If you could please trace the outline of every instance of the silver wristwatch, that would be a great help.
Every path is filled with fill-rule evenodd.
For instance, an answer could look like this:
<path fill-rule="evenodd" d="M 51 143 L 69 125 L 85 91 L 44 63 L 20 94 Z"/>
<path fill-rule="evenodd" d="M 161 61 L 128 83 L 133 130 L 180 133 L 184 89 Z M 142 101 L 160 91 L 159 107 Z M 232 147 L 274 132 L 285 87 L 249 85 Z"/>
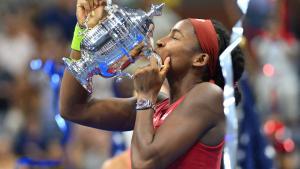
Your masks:
<path fill-rule="evenodd" d="M 155 110 L 155 106 L 150 100 L 146 99 L 139 99 L 136 104 L 136 110 L 143 110 L 151 108 L 154 110 Z"/>

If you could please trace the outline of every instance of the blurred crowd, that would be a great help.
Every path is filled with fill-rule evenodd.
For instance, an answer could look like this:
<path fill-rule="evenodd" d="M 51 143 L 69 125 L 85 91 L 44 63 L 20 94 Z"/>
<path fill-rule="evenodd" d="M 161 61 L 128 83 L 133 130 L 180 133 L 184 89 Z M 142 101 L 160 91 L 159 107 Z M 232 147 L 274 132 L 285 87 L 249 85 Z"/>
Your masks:
<path fill-rule="evenodd" d="M 75 11 L 76 5 L 76 0 L 0 0 L 0 169 L 24 168 L 23 169 L 39 168 L 20 163 L 20 159 L 25 157 L 36 160 L 55 160 L 62 163 L 55 168 L 86 169 L 100 169 L 104 162 L 115 154 L 112 142 L 114 138 L 114 133 L 89 128 L 67 122 L 70 128 L 67 132 L 62 130 L 57 116 L 58 91 L 53 88 L 53 81 L 60 81 L 61 76 L 50 76 L 41 68 L 50 60 L 56 67 L 63 66 L 62 57 L 69 56 L 70 46 L 76 21 Z M 258 119 L 259 128 L 258 132 L 263 136 L 272 147 L 267 153 L 273 160 L 275 168 L 290 169 L 300 168 L 299 148 L 300 144 L 300 87 L 299 82 L 300 74 L 299 25 L 300 21 L 295 6 L 300 6 L 299 1 L 277 0 L 251 0 L 248 12 L 244 21 L 245 33 L 244 41 L 241 45 L 244 50 L 246 62 L 246 69 L 244 77 L 249 85 L 253 95 L 255 112 Z M 150 1 L 126 0 L 115 0 L 118 4 L 136 8 L 149 9 L 150 3 L 165 2 L 167 6 L 162 16 L 155 19 L 156 28 L 154 34 L 155 40 L 167 34 L 171 27 L 182 18 L 189 17 L 207 17 L 221 20 L 230 29 L 240 16 L 240 11 L 234 8 L 235 1 L 214 0 L 209 2 L 197 2 L 190 0 L 154 0 Z M 95 76 L 93 97 L 101 98 L 110 97 L 129 97 L 133 94 L 131 81 L 125 81 L 118 84 L 115 79 L 105 79 Z M 126 143 L 126 139 L 118 138 L 122 140 Z M 199 7 L 195 9 L 195 3 Z M 129 138 L 127 144 L 131 143 Z"/>

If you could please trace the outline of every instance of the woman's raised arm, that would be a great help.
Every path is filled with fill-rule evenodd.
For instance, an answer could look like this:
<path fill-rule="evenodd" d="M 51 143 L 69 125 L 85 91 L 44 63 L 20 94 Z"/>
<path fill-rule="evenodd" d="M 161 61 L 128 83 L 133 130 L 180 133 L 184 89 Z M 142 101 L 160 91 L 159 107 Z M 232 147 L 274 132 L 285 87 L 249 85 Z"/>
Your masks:
<path fill-rule="evenodd" d="M 130 130 L 133 128 L 135 119 L 135 108 L 136 100 L 135 98 L 121 99 L 108 99 L 100 100 L 90 99 L 88 92 L 86 91 L 68 71 L 65 71 L 62 83 L 60 94 L 60 111 L 62 116 L 66 119 L 83 125 L 100 129 L 111 130 Z M 85 19 L 89 13 L 93 13 L 89 18 L 88 26 L 91 27 L 95 26 L 104 16 L 104 10 L 105 0 L 77 0 L 77 7 L 76 14 L 77 16 L 78 24 L 83 24 Z M 71 52 L 70 57 L 76 59 L 80 59 L 80 52 L 73 49 Z"/>

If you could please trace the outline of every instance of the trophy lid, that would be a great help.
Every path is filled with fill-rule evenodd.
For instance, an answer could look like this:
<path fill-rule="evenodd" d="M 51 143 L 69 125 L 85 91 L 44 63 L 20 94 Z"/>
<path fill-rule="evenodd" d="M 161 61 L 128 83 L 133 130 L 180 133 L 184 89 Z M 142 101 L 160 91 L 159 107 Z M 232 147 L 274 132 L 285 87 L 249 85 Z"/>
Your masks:
<path fill-rule="evenodd" d="M 158 16 L 162 15 L 162 10 L 165 5 L 164 3 L 160 3 L 162 4 L 154 5 L 152 4 L 150 11 L 147 13 L 147 15 L 149 18 L 153 18 L 153 16 Z"/>

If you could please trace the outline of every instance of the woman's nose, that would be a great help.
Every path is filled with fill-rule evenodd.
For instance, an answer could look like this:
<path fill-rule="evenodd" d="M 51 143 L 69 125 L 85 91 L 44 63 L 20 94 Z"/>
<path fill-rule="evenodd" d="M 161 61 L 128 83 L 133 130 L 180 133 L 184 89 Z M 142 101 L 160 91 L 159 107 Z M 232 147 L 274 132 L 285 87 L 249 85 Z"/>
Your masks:
<path fill-rule="evenodd" d="M 158 48 L 163 47 L 165 46 L 165 42 L 161 39 L 159 39 L 156 43 L 156 44 Z"/>

